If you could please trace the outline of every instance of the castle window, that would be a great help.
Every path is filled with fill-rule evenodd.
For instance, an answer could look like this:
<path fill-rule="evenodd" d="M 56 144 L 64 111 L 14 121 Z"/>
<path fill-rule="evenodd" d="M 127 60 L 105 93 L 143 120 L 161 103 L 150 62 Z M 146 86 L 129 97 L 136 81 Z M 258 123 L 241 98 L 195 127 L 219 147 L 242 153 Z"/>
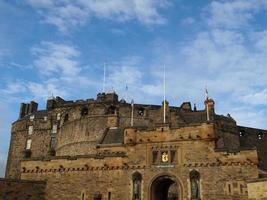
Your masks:
<path fill-rule="evenodd" d="M 263 138 L 263 134 L 261 132 L 257 134 L 259 135 L 257 136 L 258 138 L 258 140 L 262 140 Z"/>
<path fill-rule="evenodd" d="M 30 150 L 31 149 L 31 145 L 32 141 L 31 139 L 28 139 L 26 143 L 26 150 Z"/>
<path fill-rule="evenodd" d="M 228 193 L 231 194 L 231 184 L 228 184 Z"/>
<path fill-rule="evenodd" d="M 144 108 L 139 108 L 138 111 L 138 115 L 140 116 L 144 116 L 145 114 L 145 112 Z"/>
<path fill-rule="evenodd" d="M 111 200 L 111 192 L 108 192 L 108 200 Z"/>
<path fill-rule="evenodd" d="M 28 129 L 28 135 L 34 134 L 33 133 L 33 126 L 29 126 Z"/>
<path fill-rule="evenodd" d="M 69 119 L 69 115 L 67 114 L 65 114 L 64 118 L 64 122 L 67 122 Z"/>
<path fill-rule="evenodd" d="M 85 108 L 82 108 L 81 112 L 81 116 L 85 116 L 88 115 L 88 108 L 84 107 Z"/>
<path fill-rule="evenodd" d="M 114 106 L 110 106 L 107 111 L 107 114 L 116 114 L 116 107 Z"/>
<path fill-rule="evenodd" d="M 200 200 L 200 189 L 199 185 L 200 175 L 198 171 L 194 170 L 193 169 L 190 173 L 190 177 L 191 193 L 191 200 Z"/>
<path fill-rule="evenodd" d="M 61 113 L 57 113 L 57 121 L 59 121 L 61 117 Z"/>
<path fill-rule="evenodd" d="M 94 195 L 93 199 L 96 200 L 102 200 L 102 194 L 98 193 Z"/>
<path fill-rule="evenodd" d="M 82 193 L 81 198 L 81 200 L 85 200 L 85 195 L 86 194 Z"/>
<path fill-rule="evenodd" d="M 171 150 L 170 153 L 170 159 L 171 163 L 172 163 L 176 162 L 176 151 L 175 150 Z"/>
<path fill-rule="evenodd" d="M 56 138 L 55 137 L 51 137 L 50 144 L 50 149 L 53 149 L 54 150 L 56 146 Z"/>
<path fill-rule="evenodd" d="M 35 116 L 33 115 L 30 116 L 30 121 L 33 121 Z"/>
<path fill-rule="evenodd" d="M 152 163 L 155 164 L 158 162 L 158 151 L 153 151 L 152 154 Z"/>
<path fill-rule="evenodd" d="M 52 128 L 52 132 L 53 134 L 57 133 L 57 125 L 55 123 Z"/>
<path fill-rule="evenodd" d="M 133 185 L 133 189 L 132 192 L 133 190 L 132 199 L 135 200 L 141 200 L 141 186 L 142 176 L 139 172 L 135 172 L 132 176 Z"/>
<path fill-rule="evenodd" d="M 244 137 L 245 136 L 245 132 L 241 130 L 239 133 L 240 138 L 241 137 Z"/>

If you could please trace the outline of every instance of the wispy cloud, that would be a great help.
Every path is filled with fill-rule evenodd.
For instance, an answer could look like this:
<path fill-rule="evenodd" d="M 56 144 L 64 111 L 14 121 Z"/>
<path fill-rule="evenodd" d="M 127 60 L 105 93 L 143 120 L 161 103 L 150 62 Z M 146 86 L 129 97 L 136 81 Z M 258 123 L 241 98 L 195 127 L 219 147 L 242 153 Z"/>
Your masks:
<path fill-rule="evenodd" d="M 249 24 L 250 20 L 252 20 L 255 15 L 259 10 L 263 9 L 267 9 L 267 4 L 265 0 L 249 1 L 251 0 L 232 0 L 230 1 L 213 1 L 208 8 L 208 9 L 210 13 L 208 22 L 212 27 L 219 28 L 229 28 L 234 29 L 238 28 L 247 27 Z"/>
<path fill-rule="evenodd" d="M 169 5 L 167 0 L 145 0 L 147 1 L 139 0 L 112 0 L 114 1 L 104 0 L 99 1 L 97 0 L 86 0 L 71 1 L 73 2 L 63 0 L 59 1 L 43 0 L 24 0 L 24 3 L 31 6 L 36 9 L 42 17 L 42 22 L 56 26 L 62 33 L 67 33 L 73 28 L 84 24 L 92 18 L 106 19 L 121 22 L 132 20 L 136 20 L 142 24 L 148 26 L 158 24 L 164 24 L 166 20 L 159 14 L 158 9 Z"/>
<path fill-rule="evenodd" d="M 80 52 L 77 50 L 72 46 L 60 43 L 50 42 L 45 42 L 43 41 L 40 46 L 34 47 L 32 49 L 32 53 L 37 57 L 34 61 L 34 65 L 38 68 L 39 72 L 45 75 L 58 74 L 62 74 L 62 76 L 66 76 L 68 77 L 72 76 L 76 76 L 80 73 L 80 69 L 78 65 L 77 57 L 79 56 Z"/>

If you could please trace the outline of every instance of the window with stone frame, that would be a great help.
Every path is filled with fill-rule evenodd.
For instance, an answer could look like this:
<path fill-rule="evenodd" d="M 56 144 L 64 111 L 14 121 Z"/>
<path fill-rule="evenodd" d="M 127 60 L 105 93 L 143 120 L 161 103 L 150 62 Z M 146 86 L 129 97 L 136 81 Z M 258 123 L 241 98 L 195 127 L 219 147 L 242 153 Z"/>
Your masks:
<path fill-rule="evenodd" d="M 158 164 L 158 151 L 152 151 L 152 164 Z"/>
<path fill-rule="evenodd" d="M 261 133 L 257 133 L 259 134 L 257 136 L 258 140 L 263 140 L 263 133 L 259 132 Z"/>
<path fill-rule="evenodd" d="M 82 117 L 88 115 L 89 112 L 87 107 L 83 107 L 81 110 L 81 115 Z"/>
<path fill-rule="evenodd" d="M 56 138 L 55 137 L 51 137 L 50 142 L 50 149 L 54 150 L 56 146 Z"/>
<path fill-rule="evenodd" d="M 177 161 L 176 150 L 170 150 L 170 161 L 171 163 L 175 163 Z"/>
<path fill-rule="evenodd" d="M 52 133 L 55 134 L 57 133 L 57 124 L 54 124 L 52 127 Z"/>
<path fill-rule="evenodd" d="M 140 117 L 145 116 L 145 109 L 143 108 L 139 108 L 137 111 L 138 116 L 142 116 Z"/>
<path fill-rule="evenodd" d="M 239 136 L 242 137 L 246 136 L 245 135 L 245 131 L 241 130 L 239 132 Z"/>
<path fill-rule="evenodd" d="M 69 114 L 67 112 L 64 117 L 64 122 L 67 122 L 69 119 Z"/>
<path fill-rule="evenodd" d="M 33 126 L 31 124 L 28 128 L 28 135 L 32 135 L 33 133 Z"/>
<path fill-rule="evenodd" d="M 102 200 L 102 194 L 98 193 L 96 194 L 94 194 L 93 200 Z"/>
<path fill-rule="evenodd" d="M 110 106 L 107 110 L 107 114 L 116 114 L 117 112 L 116 107 L 114 106 Z"/>
<path fill-rule="evenodd" d="M 31 139 L 27 139 L 26 144 L 25 150 L 26 148 L 26 150 L 30 150 L 31 148 L 32 140 Z"/>
<path fill-rule="evenodd" d="M 58 122 L 61 118 L 61 113 L 57 113 L 57 120 Z"/>
<path fill-rule="evenodd" d="M 132 176 L 132 188 L 133 186 L 132 192 L 133 190 L 132 196 L 132 200 L 141 200 L 141 189 L 142 175 L 138 172 L 134 172 Z"/>
<path fill-rule="evenodd" d="M 200 200 L 200 173 L 198 171 L 194 170 L 192 170 L 189 175 L 190 177 L 190 182 L 191 194 L 191 198 L 189 199 L 194 200 Z"/>

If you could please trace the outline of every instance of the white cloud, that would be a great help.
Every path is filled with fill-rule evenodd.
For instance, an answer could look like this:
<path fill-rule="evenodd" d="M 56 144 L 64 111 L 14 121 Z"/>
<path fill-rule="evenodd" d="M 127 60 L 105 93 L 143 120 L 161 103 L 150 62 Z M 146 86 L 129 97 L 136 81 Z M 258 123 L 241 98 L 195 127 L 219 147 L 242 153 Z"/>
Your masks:
<path fill-rule="evenodd" d="M 80 52 L 73 47 L 69 45 L 59 43 L 49 42 L 43 42 L 42 41 L 41 46 L 32 48 L 32 53 L 38 58 L 34 61 L 34 65 L 38 68 L 39 72 L 46 75 L 50 75 L 56 73 L 61 73 L 65 76 L 69 77 L 70 76 L 75 76 L 80 73 L 80 69 L 78 66 L 78 61 L 76 60 L 80 53 Z"/>
<path fill-rule="evenodd" d="M 254 106 L 267 105 L 267 89 L 265 89 L 263 90 L 258 92 L 250 93 L 240 97 L 240 100 L 247 104 L 254 105 Z"/>
<path fill-rule="evenodd" d="M 266 6 L 267 4 L 265 0 L 249 1 L 251 0 L 232 0 L 228 1 L 212 1 L 208 9 L 209 13 L 207 17 L 208 17 L 208 22 L 212 27 L 221 28 L 228 28 L 233 29 L 240 28 L 248 26 L 248 25 L 250 21 L 260 9 L 267 8 Z"/>
<path fill-rule="evenodd" d="M 61 32 L 66 33 L 72 28 L 81 25 L 85 24 L 91 18 L 95 17 L 101 19 L 107 19 L 111 20 L 120 21 L 136 20 L 145 25 L 150 25 L 161 24 L 165 23 L 165 19 L 159 14 L 158 9 L 164 7 L 168 4 L 167 0 L 145 0 L 147 1 L 139 0 L 100 0 L 86 0 L 70 1 L 62 0 L 58 1 L 44 0 L 23 0 L 26 4 L 31 6 L 36 9 L 43 19 L 42 22 L 56 26 Z"/>

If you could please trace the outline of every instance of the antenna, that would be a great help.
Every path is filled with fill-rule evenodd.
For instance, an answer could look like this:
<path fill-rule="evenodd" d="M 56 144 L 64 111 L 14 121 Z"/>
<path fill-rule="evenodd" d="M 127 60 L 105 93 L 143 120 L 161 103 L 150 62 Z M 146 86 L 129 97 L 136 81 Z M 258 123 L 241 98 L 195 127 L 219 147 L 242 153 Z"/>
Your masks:
<path fill-rule="evenodd" d="M 165 83 L 163 83 L 164 89 L 164 104 L 163 107 L 164 105 L 163 117 L 164 121 L 163 119 L 164 124 L 166 121 L 166 78 L 165 67 L 165 63 L 164 66 L 164 78 L 163 82 Z"/>
<path fill-rule="evenodd" d="M 102 92 L 105 93 L 105 89 L 106 79 L 106 64 L 104 61 L 104 65 L 103 76 L 103 87 Z"/>

